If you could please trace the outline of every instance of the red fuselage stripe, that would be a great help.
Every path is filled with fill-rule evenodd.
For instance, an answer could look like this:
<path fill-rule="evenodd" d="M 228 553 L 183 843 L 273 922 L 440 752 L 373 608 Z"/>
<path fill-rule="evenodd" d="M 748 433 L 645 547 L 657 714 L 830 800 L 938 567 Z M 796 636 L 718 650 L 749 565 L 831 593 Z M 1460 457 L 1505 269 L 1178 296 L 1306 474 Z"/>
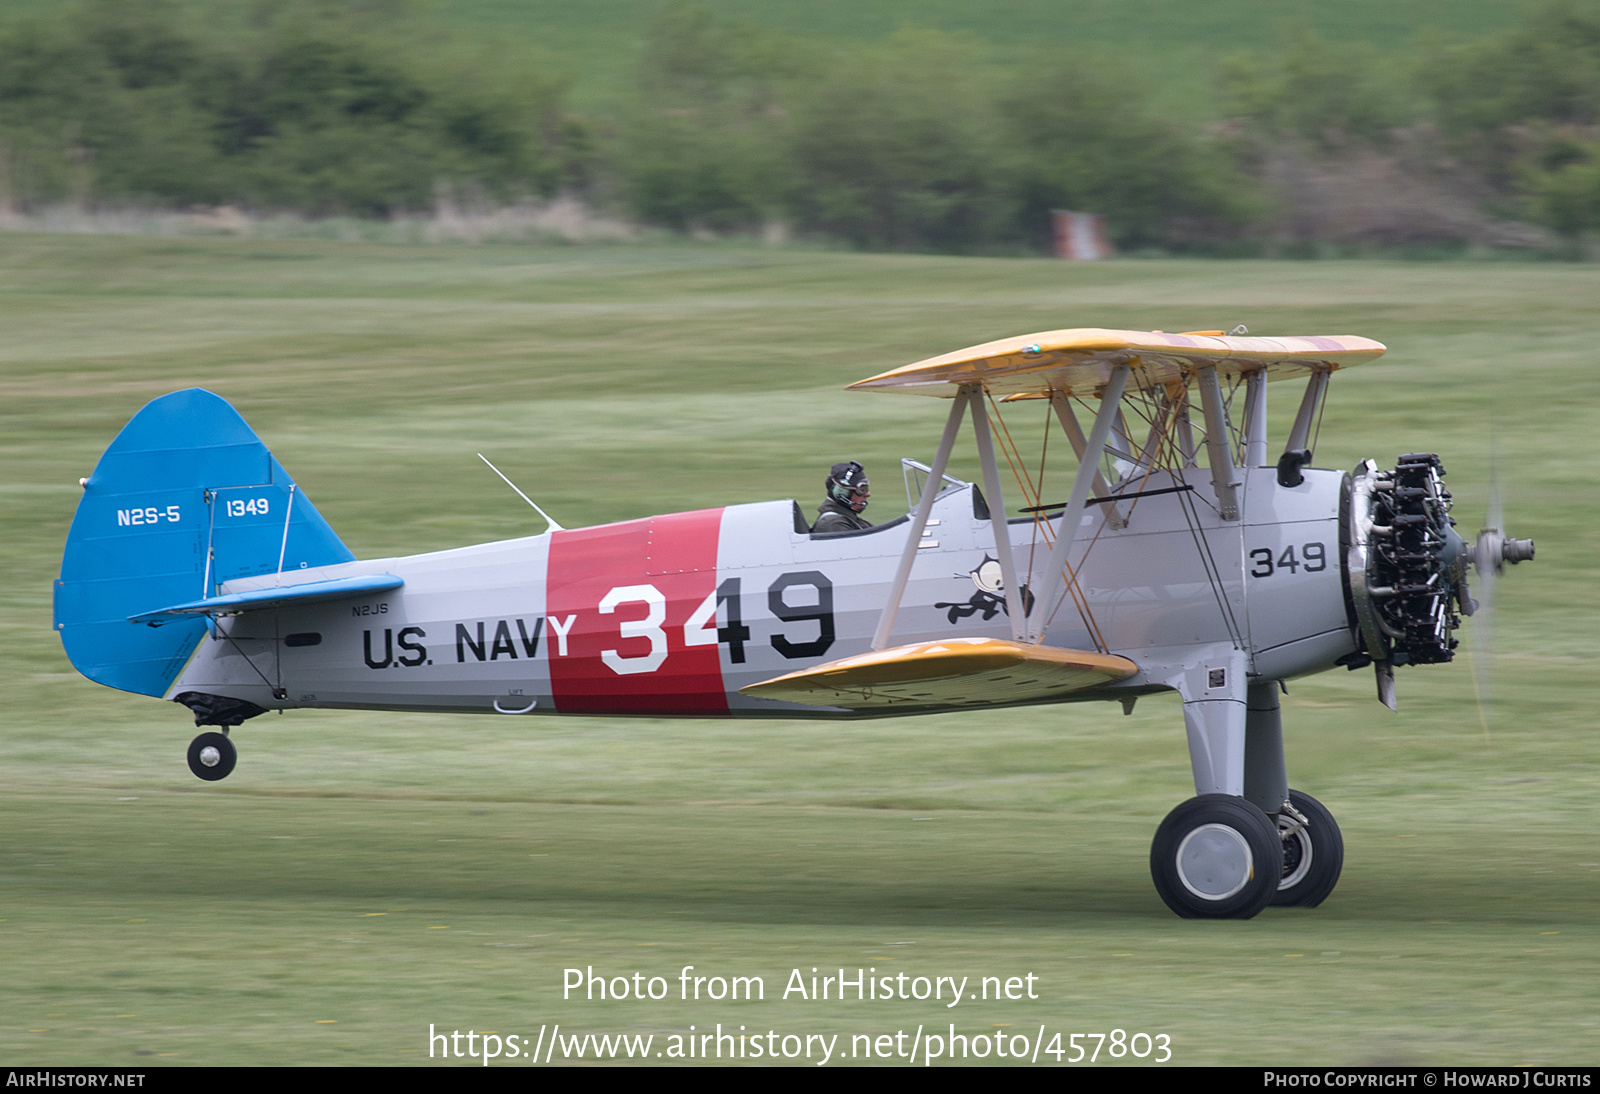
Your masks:
<path fill-rule="evenodd" d="M 558 713 L 610 713 L 661 712 L 707 714 L 728 712 L 716 634 L 715 592 L 718 542 L 723 509 L 717 508 L 552 534 L 547 573 L 547 646 L 553 695 Z M 688 626 L 709 598 L 713 598 L 710 618 Z"/>

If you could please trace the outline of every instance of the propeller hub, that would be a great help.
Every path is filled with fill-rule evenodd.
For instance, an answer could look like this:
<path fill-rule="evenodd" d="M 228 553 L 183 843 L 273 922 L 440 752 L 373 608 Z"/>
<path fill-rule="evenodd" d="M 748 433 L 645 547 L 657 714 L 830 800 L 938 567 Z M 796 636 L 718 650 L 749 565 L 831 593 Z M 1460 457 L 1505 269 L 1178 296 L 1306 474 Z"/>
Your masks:
<path fill-rule="evenodd" d="M 1508 538 L 1497 528 L 1490 527 L 1480 531 L 1476 541 L 1469 549 L 1467 557 L 1482 579 L 1502 573 L 1506 563 L 1515 564 L 1533 559 L 1535 555 L 1535 541 Z"/>
<path fill-rule="evenodd" d="M 1526 540 L 1508 539 L 1504 539 L 1502 556 L 1504 561 L 1512 564 L 1516 564 L 1522 561 L 1532 560 L 1535 556 L 1535 545 L 1531 539 Z"/>

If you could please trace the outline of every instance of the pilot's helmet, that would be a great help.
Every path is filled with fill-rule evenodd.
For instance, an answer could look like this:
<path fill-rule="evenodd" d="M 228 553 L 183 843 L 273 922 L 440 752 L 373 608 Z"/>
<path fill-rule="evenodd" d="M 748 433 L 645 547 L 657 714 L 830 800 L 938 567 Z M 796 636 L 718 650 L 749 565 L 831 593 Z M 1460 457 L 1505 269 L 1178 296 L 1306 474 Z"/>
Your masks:
<path fill-rule="evenodd" d="M 860 462 L 850 461 L 833 464 L 824 485 L 828 497 L 859 512 L 868 506 L 865 497 L 870 495 L 868 478 Z M 858 492 L 864 496 L 857 498 Z"/>

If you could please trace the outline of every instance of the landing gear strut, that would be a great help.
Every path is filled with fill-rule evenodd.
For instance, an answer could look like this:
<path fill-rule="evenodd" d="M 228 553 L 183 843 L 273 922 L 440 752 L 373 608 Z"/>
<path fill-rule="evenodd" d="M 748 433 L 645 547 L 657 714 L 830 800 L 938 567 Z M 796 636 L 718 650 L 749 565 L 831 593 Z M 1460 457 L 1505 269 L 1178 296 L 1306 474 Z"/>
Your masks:
<path fill-rule="evenodd" d="M 237 762 L 237 750 L 226 733 L 206 732 L 198 735 L 190 744 L 187 755 L 188 764 L 191 770 L 198 778 L 208 781 L 219 781 L 232 772 Z"/>

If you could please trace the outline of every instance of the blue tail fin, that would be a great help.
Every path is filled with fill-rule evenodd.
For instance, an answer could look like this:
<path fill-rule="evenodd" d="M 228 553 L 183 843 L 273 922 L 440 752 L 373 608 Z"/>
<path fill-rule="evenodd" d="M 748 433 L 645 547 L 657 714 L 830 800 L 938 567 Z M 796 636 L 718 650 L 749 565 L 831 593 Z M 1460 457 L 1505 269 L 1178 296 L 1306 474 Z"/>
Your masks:
<path fill-rule="evenodd" d="M 131 624 L 128 617 L 168 605 L 214 595 L 220 583 L 240 577 L 354 561 L 351 553 L 233 407 L 215 394 L 194 387 L 158 398 L 141 409 L 108 447 L 86 484 L 68 536 L 55 593 L 55 625 L 73 665 L 88 678 L 121 690 L 163 696 L 208 629 L 203 617 L 156 627 Z"/>

